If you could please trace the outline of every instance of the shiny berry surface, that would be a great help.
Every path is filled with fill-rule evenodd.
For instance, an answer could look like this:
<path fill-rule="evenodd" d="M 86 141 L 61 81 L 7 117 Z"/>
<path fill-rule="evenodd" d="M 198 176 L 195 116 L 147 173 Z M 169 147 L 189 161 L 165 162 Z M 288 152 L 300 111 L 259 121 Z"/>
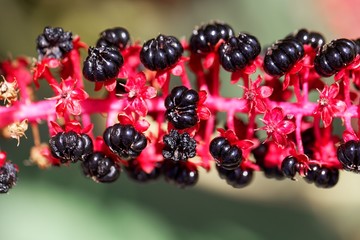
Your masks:
<path fill-rule="evenodd" d="M 100 82 L 108 80 L 114 78 L 118 75 L 120 69 L 123 64 L 123 58 L 121 54 L 117 48 L 105 47 L 104 45 L 99 47 L 90 47 L 88 51 L 88 55 L 84 62 L 83 69 L 83 73 L 85 78 L 90 81 L 95 82 Z"/>
<path fill-rule="evenodd" d="M 189 162 L 176 162 L 169 160 L 164 160 L 163 165 L 163 174 L 167 182 L 173 183 L 178 186 L 182 188 L 192 186 L 196 184 L 199 176 L 197 168 L 193 163 Z"/>
<path fill-rule="evenodd" d="M 285 39 L 283 40 L 279 40 L 268 49 L 265 55 L 264 60 L 263 66 L 266 73 L 272 76 L 281 76 L 290 71 L 293 66 L 304 56 L 304 49 L 302 44 L 298 40 L 292 39 Z"/>
<path fill-rule="evenodd" d="M 184 50 L 179 40 L 175 37 L 171 36 L 166 36 L 161 34 L 156 38 L 152 39 L 145 42 L 141 50 L 140 55 L 140 59 L 143 65 L 147 68 L 151 70 L 156 71 L 163 70 L 171 67 L 178 62 Z"/>
<path fill-rule="evenodd" d="M 302 43 L 302 44 L 311 46 L 312 48 L 316 50 L 323 46 L 325 43 L 325 39 L 321 33 L 309 31 L 306 29 L 300 29 L 286 37 L 287 38 L 293 38 L 297 40 Z"/>
<path fill-rule="evenodd" d="M 1 168 L 0 166 L 0 194 L 2 193 L 6 193 L 16 184 L 17 178 L 17 170 L 14 164 L 10 162 L 6 162 Z"/>
<path fill-rule="evenodd" d="M 229 25 L 224 23 L 215 22 L 213 23 L 205 24 L 194 30 L 193 31 L 189 41 L 190 47 L 192 52 L 200 54 L 201 53 L 208 53 L 212 51 L 219 40 L 227 40 L 234 35 L 234 31 Z"/>
<path fill-rule="evenodd" d="M 72 37 L 72 33 L 65 31 L 60 27 L 54 27 L 56 28 L 49 27 L 45 27 L 42 34 L 38 36 L 36 41 L 37 45 L 37 50 L 39 59 L 48 58 L 53 58 L 60 59 L 67 53 L 73 49 Z"/>
<path fill-rule="evenodd" d="M 238 168 L 239 167 L 242 160 L 242 151 L 237 146 L 233 145 L 233 146 L 223 137 L 216 137 L 210 142 L 210 146 L 209 147 L 210 153 L 214 158 L 217 164 L 221 167 L 227 170 L 233 170 Z"/>
<path fill-rule="evenodd" d="M 130 35 L 126 28 L 120 27 L 114 27 L 116 28 L 111 28 L 107 29 L 100 33 L 100 37 L 97 42 L 96 45 L 98 47 L 103 46 L 108 47 L 112 47 L 117 48 L 121 50 L 125 49 L 125 47 L 129 44 L 130 40 Z"/>
<path fill-rule="evenodd" d="M 335 74 L 339 71 L 344 68 L 352 62 L 355 58 L 357 54 L 357 46 L 352 40 L 344 39 L 340 39 L 334 40 L 329 43 L 324 45 L 321 50 L 317 55 L 314 60 L 314 65 L 316 72 L 320 75 L 325 77 L 329 77 Z"/>
<path fill-rule="evenodd" d="M 249 34 L 244 33 L 240 33 L 237 37 L 234 36 L 230 38 L 222 44 L 220 46 L 218 51 L 219 55 L 220 62 L 223 68 L 228 71 L 233 72 L 237 70 L 242 70 L 254 60 L 259 55 L 261 51 L 261 47 L 259 41 L 253 36 Z"/>
<path fill-rule="evenodd" d="M 227 184 L 235 188 L 242 188 L 248 186 L 251 182 L 253 178 L 253 170 L 249 169 L 245 169 L 237 168 L 233 170 L 228 170 L 218 166 L 216 166 L 216 168 L 220 177 L 221 178 L 225 180 L 226 180 Z"/>
<path fill-rule="evenodd" d="M 196 110 L 197 108 L 197 104 L 199 101 L 199 94 L 195 90 L 187 88 L 183 86 L 179 86 L 172 89 L 171 93 L 167 96 L 165 100 L 165 104 L 166 110 L 165 115 L 168 121 L 177 129 L 183 129 L 195 126 L 198 122 L 198 118 Z"/>
<path fill-rule="evenodd" d="M 104 133 L 103 136 L 104 141 L 111 151 L 117 154 L 121 158 L 125 160 L 129 160 L 138 157 L 142 151 L 147 145 L 147 140 L 144 134 L 139 132 L 131 125 L 122 125 L 118 123 L 114 125 L 107 128 Z"/>
<path fill-rule="evenodd" d="M 164 147 L 162 151 L 162 154 L 165 159 L 169 159 L 175 161 L 187 161 L 189 157 L 190 158 L 191 158 L 195 157 L 196 153 L 196 141 L 187 133 L 186 132 L 181 134 L 176 130 L 172 129 L 169 134 L 165 135 L 163 138 Z"/>
<path fill-rule="evenodd" d="M 51 152 L 53 156 L 61 161 L 61 163 L 73 162 L 82 161 L 89 155 L 93 152 L 93 143 L 90 137 L 86 134 L 78 134 L 73 131 L 67 132 L 59 132 L 49 140 L 49 144 Z"/>
<path fill-rule="evenodd" d="M 298 164 L 298 162 L 296 158 L 292 156 L 288 156 L 282 161 L 281 168 L 281 169 L 285 176 L 289 178 L 294 178 L 297 172 Z"/>
<path fill-rule="evenodd" d="M 94 181 L 104 183 L 110 183 L 115 181 L 119 178 L 120 174 L 120 166 L 116 164 L 114 160 L 111 158 L 100 152 L 94 152 L 85 159 L 86 160 L 82 162 L 82 168 L 84 173 L 87 177 L 91 177 Z"/>
<path fill-rule="evenodd" d="M 340 162 L 345 170 L 354 172 L 359 173 L 360 173 L 360 141 L 351 140 L 340 145 L 337 150 L 337 157 Z"/>

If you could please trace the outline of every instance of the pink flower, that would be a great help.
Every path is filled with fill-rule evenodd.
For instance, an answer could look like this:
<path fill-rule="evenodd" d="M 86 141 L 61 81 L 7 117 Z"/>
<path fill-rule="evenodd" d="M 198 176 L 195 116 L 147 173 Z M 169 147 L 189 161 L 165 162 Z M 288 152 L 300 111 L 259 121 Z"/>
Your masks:
<path fill-rule="evenodd" d="M 314 114 L 320 114 L 321 118 L 322 119 L 324 123 L 324 127 L 328 127 L 331 123 L 334 116 L 339 113 L 343 113 L 346 109 L 346 103 L 336 98 L 339 92 L 339 87 L 338 83 L 335 83 L 329 86 L 325 85 L 322 91 L 318 90 L 320 94 L 318 102 L 318 106 L 316 108 L 314 112 Z"/>
<path fill-rule="evenodd" d="M 71 78 L 67 78 L 61 82 L 60 87 L 56 85 L 51 85 L 58 95 L 48 99 L 53 100 L 57 100 L 56 107 L 56 112 L 58 116 L 62 116 L 67 112 L 74 115 L 80 115 L 81 113 L 81 108 L 80 101 L 82 101 L 88 98 L 89 96 L 86 92 L 86 91 L 81 88 L 79 88 L 75 85 L 77 81 Z"/>
<path fill-rule="evenodd" d="M 155 97 L 157 93 L 155 88 L 150 86 L 146 86 L 146 77 L 144 73 L 140 72 L 133 77 L 129 77 L 126 83 L 125 88 L 128 93 L 122 95 L 127 95 L 127 105 L 124 109 L 130 108 L 134 111 L 141 116 L 146 116 L 148 111 L 148 108 L 146 102 L 147 99 L 151 99 Z"/>
<path fill-rule="evenodd" d="M 265 86 L 260 86 L 260 84 L 262 80 L 263 79 L 259 76 L 253 83 L 251 79 L 250 80 L 250 84 L 249 88 L 248 88 L 241 86 L 244 90 L 244 95 L 242 99 L 247 100 L 247 106 L 248 110 L 250 113 L 254 111 L 262 113 L 265 112 L 268 107 L 265 100 L 272 94 L 273 90 L 271 87 Z"/>
<path fill-rule="evenodd" d="M 284 114 L 283 109 L 279 107 L 276 107 L 271 110 L 266 112 L 263 119 L 260 120 L 266 125 L 258 130 L 264 130 L 266 131 L 268 136 L 267 141 L 270 137 L 279 147 L 283 148 L 286 146 L 287 142 L 287 135 L 294 131 L 295 129 L 295 125 L 292 121 L 286 120 L 284 120 Z"/>

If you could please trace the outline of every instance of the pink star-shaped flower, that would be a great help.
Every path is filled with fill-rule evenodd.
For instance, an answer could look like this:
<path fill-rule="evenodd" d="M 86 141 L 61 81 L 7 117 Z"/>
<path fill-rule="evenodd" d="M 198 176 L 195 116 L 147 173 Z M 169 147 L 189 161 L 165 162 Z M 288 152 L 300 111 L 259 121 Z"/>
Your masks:
<path fill-rule="evenodd" d="M 125 88 L 128 93 L 123 95 L 127 96 L 127 105 L 125 108 L 125 110 L 129 108 L 134 111 L 141 116 L 146 116 L 147 114 L 148 109 L 146 101 L 147 99 L 151 99 L 155 97 L 157 93 L 155 88 L 150 86 L 146 86 L 146 77 L 144 73 L 143 72 L 139 72 L 139 73 L 134 76 L 136 77 L 129 77 L 125 85 Z"/>
<path fill-rule="evenodd" d="M 314 112 L 314 114 L 320 114 L 321 118 L 324 123 L 324 127 L 328 127 L 331 123 L 334 116 L 339 113 L 343 113 L 346 109 L 346 103 L 336 98 L 339 92 L 339 87 L 338 83 L 335 83 L 329 86 L 325 85 L 322 91 L 318 90 L 320 94 L 318 102 L 318 106 L 316 108 Z"/>
<path fill-rule="evenodd" d="M 286 146 L 287 142 L 287 135 L 294 131 L 295 129 L 295 125 L 292 121 L 288 120 L 284 120 L 285 116 L 284 115 L 283 109 L 279 107 L 276 107 L 271 110 L 266 112 L 263 119 L 260 120 L 266 125 L 258 130 L 264 130 L 266 131 L 268 136 L 267 141 L 270 137 L 279 147 L 283 148 Z"/>
<path fill-rule="evenodd" d="M 60 83 L 60 87 L 56 85 L 51 85 L 58 95 L 48 99 L 53 100 L 57 100 L 56 107 L 56 112 L 58 116 L 62 116 L 67 112 L 74 115 L 80 115 L 81 113 L 81 108 L 80 101 L 82 101 L 88 98 L 89 96 L 86 92 L 86 91 L 81 88 L 79 88 L 75 85 L 77 81 L 71 78 L 67 78 Z"/>

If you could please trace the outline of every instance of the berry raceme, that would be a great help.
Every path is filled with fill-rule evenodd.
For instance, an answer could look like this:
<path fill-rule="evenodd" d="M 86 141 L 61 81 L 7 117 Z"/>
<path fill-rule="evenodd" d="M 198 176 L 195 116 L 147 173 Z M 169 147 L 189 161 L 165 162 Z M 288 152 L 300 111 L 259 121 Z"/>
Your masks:
<path fill-rule="evenodd" d="M 46 121 L 51 137 L 48 146 L 41 143 L 40 135 L 34 134 L 35 162 L 42 166 L 63 165 L 80 162 L 85 175 L 98 182 L 114 182 L 119 178 L 121 169 L 127 172 L 128 177 L 138 182 L 148 182 L 163 176 L 166 181 L 184 187 L 196 185 L 199 177 L 198 169 L 203 168 L 208 171 L 215 166 L 221 178 L 225 179 L 229 185 L 239 188 L 247 186 L 255 176 L 254 171 L 263 171 L 266 177 L 278 179 L 303 177 L 320 188 L 330 188 L 337 184 L 342 169 L 356 173 L 360 172 L 359 147 L 359 126 L 353 129 L 352 122 L 360 117 L 359 105 L 353 96 L 360 94 L 359 90 L 351 87 L 360 85 L 359 40 L 337 39 L 326 44 L 324 38 L 320 33 L 305 29 L 298 30 L 277 41 L 269 48 L 264 56 L 260 55 L 261 47 L 257 38 L 249 33 L 236 32 L 227 23 L 211 22 L 197 27 L 189 37 L 189 41 L 162 34 L 139 45 L 139 41 L 130 41 L 130 33 L 124 27 L 114 27 L 103 30 L 94 47 L 89 47 L 77 36 L 60 28 L 46 27 L 37 40 L 38 61 L 33 65 L 25 58 L 0 62 L 0 70 L 4 78 L 0 86 L 0 99 L 6 101 L 7 107 L 0 106 L 0 128 L 10 127 L 12 138 L 21 139 L 29 125 L 35 134 L 39 122 Z M 1 189 L 6 193 L 15 183 L 17 170 L 0 153 Z M 40 101 L 33 97 L 38 89 L 33 87 L 33 81 L 38 88 L 42 80 L 47 81 L 54 95 Z M 239 87 L 239 95 L 234 98 L 224 97 L 220 81 L 230 81 L 234 87 Z M 103 132 L 95 137 L 91 117 L 95 114 L 107 117 L 103 127 L 95 126 Z M 345 130 L 341 136 L 332 134 L 333 122 L 335 118 L 344 120 Z M 87 93 L 84 83 L 95 85 L 95 91 L 105 88 L 106 93 L 97 98 Z M 220 79 L 221 70 L 232 72 L 230 79 Z M 318 93 L 319 98 L 313 101 L 309 97 L 310 93 Z M 181 84 L 174 85 L 173 76 L 180 77 Z M 216 116 L 220 113 L 226 115 L 225 122 Z M 83 57 L 80 48 L 85 48 L 89 54 Z M 263 131 L 266 136 L 260 138 L 256 131 Z M 214 137 L 216 128 L 221 136 Z M 334 81 L 322 77 L 334 76 Z M 246 123 L 240 123 L 237 118 L 244 119 Z M 226 125 L 227 129 L 217 128 Z"/>

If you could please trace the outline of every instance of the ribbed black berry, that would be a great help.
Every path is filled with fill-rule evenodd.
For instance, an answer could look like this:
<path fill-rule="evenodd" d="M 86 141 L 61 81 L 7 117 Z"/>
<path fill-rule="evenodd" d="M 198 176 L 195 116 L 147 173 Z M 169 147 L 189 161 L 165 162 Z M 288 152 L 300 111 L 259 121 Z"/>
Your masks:
<path fill-rule="evenodd" d="M 114 78 L 118 75 L 120 69 L 124 61 L 122 56 L 118 49 L 110 47 L 101 46 L 99 47 L 90 47 L 88 51 L 88 55 L 84 62 L 83 71 L 84 77 L 90 81 L 95 82 L 100 82 L 108 80 Z"/>
<path fill-rule="evenodd" d="M 161 168 L 157 166 L 149 173 L 146 173 L 139 165 L 138 161 L 136 159 L 128 161 L 128 166 L 125 167 L 125 169 L 129 177 L 134 180 L 140 182 L 147 182 L 149 181 L 158 179 L 161 173 Z"/>
<path fill-rule="evenodd" d="M 130 41 L 130 35 L 127 29 L 120 27 L 117 27 L 113 28 L 107 29 L 100 33 L 100 37 L 97 42 L 96 45 L 98 47 L 102 46 L 118 48 L 118 49 L 122 50 L 126 48 Z"/>
<path fill-rule="evenodd" d="M 108 183 L 116 181 L 119 178 L 120 174 L 120 166 L 111 158 L 100 152 L 94 152 L 85 159 L 86 160 L 82 162 L 82 168 L 84 173 L 87 177 L 91 177 L 94 181 L 104 183 Z"/>
<path fill-rule="evenodd" d="M 339 179 L 339 170 L 334 168 L 322 167 L 316 164 L 311 164 L 309 169 L 308 170 L 304 179 L 309 183 L 315 183 L 316 186 L 320 188 L 330 188 L 336 185 Z"/>
<path fill-rule="evenodd" d="M 173 183 L 182 188 L 195 185 L 197 183 L 198 179 L 198 171 L 196 165 L 190 162 L 175 162 L 171 160 L 164 160 L 163 165 L 163 174 L 167 182 Z"/>
<path fill-rule="evenodd" d="M 140 55 L 140 59 L 144 66 L 149 69 L 154 71 L 163 70 L 172 66 L 177 63 L 181 56 L 183 52 L 183 48 L 179 40 L 175 37 L 171 36 L 167 36 L 160 34 L 156 39 L 152 39 L 145 42 L 141 50 Z"/>
<path fill-rule="evenodd" d="M 278 180 L 281 180 L 285 178 L 285 177 L 282 171 L 276 166 L 271 167 L 265 166 L 265 157 L 268 151 L 268 144 L 266 143 L 262 143 L 264 144 L 260 144 L 259 146 L 252 150 L 252 152 L 256 161 L 256 164 L 261 168 L 264 173 L 265 177 L 270 178 L 274 178 Z"/>
<path fill-rule="evenodd" d="M 230 145 L 229 141 L 223 137 L 216 137 L 210 142 L 210 146 L 209 147 L 210 153 L 214 158 L 217 164 L 218 165 L 223 168 L 227 170 L 233 170 L 238 168 L 239 167 L 242 160 L 242 153 L 241 149 L 234 145 Z"/>
<path fill-rule="evenodd" d="M 299 163 L 298 162 L 296 158 L 292 156 L 288 156 L 282 161 L 281 168 L 281 169 L 285 176 L 289 178 L 294 178 L 298 170 Z"/>
<path fill-rule="evenodd" d="M 240 33 L 238 37 L 230 37 L 227 41 L 220 45 L 218 52 L 220 62 L 223 68 L 228 71 L 232 72 L 243 69 L 253 61 L 261 52 L 261 48 L 260 44 L 257 39 L 253 36 L 249 34 L 244 33 Z"/>
<path fill-rule="evenodd" d="M 295 39 L 284 39 L 278 41 L 269 48 L 268 49 L 265 55 L 264 60 L 263 66 L 266 73 L 272 76 L 281 76 L 288 72 L 304 55 L 304 49 L 302 43 Z"/>
<path fill-rule="evenodd" d="M 340 145 L 337 150 L 337 157 L 340 162 L 345 170 L 350 171 L 357 173 L 360 173 L 360 141 L 351 140 Z"/>
<path fill-rule="evenodd" d="M 123 125 L 118 123 L 114 125 L 107 128 L 104 133 L 103 136 L 104 141 L 111 151 L 119 155 L 123 160 L 129 160 L 138 157 L 141 153 L 143 149 L 147 146 L 147 140 L 144 134 L 138 131 L 131 125 Z"/>
<path fill-rule="evenodd" d="M 286 38 L 294 38 L 300 42 L 304 45 L 308 45 L 312 47 L 312 48 L 316 50 L 323 46 L 325 43 L 325 39 L 321 34 L 317 32 L 313 32 L 309 31 L 306 29 L 300 29 L 295 32 L 287 36 Z"/>
<path fill-rule="evenodd" d="M 235 188 L 241 188 L 245 187 L 250 184 L 253 178 L 253 170 L 249 169 L 243 169 L 239 168 L 232 170 L 227 170 L 223 168 L 216 165 L 216 168 L 219 174 L 220 178 L 225 179 L 227 183 L 228 184 Z"/>
<path fill-rule="evenodd" d="M 36 41 L 37 43 L 37 49 L 39 60 L 46 58 L 53 58 L 60 59 L 67 53 L 73 49 L 72 37 L 72 33 L 65 31 L 60 27 L 54 27 L 56 28 L 49 27 L 45 27 L 42 34 L 38 36 Z"/>
<path fill-rule="evenodd" d="M 316 72 L 320 75 L 325 77 L 329 77 L 335 74 L 339 71 L 344 68 L 352 62 L 355 58 L 357 54 L 357 48 L 356 44 L 352 41 L 348 39 L 338 39 L 332 41 L 329 43 L 324 45 L 321 50 L 317 55 L 314 60 L 314 65 Z"/>
<path fill-rule="evenodd" d="M 6 193 L 16 184 L 17 178 L 17 170 L 13 163 L 9 162 L 7 162 L 1 167 L 0 168 L 0 193 Z"/>
<path fill-rule="evenodd" d="M 197 104 L 199 101 L 199 95 L 196 90 L 186 88 L 185 86 L 179 86 L 172 89 L 171 93 L 167 96 L 165 100 L 165 104 L 166 110 L 165 115 L 168 121 L 170 121 L 174 128 L 179 129 L 183 129 L 195 126 L 198 122 L 197 109 Z"/>
<path fill-rule="evenodd" d="M 190 47 L 192 52 L 200 54 L 201 53 L 208 53 L 214 50 L 215 45 L 217 44 L 219 40 L 227 40 L 234 35 L 234 31 L 228 24 L 216 22 L 203 25 L 193 31 L 189 41 Z"/>
<path fill-rule="evenodd" d="M 196 141 L 187 133 L 186 132 L 181 134 L 176 130 L 172 129 L 169 134 L 165 135 L 164 134 L 163 140 L 164 146 L 162 152 L 163 157 L 170 160 L 177 161 L 186 161 L 189 159 L 187 158 L 192 158 L 196 156 Z"/>
<path fill-rule="evenodd" d="M 62 163 L 82 161 L 89 155 L 93 152 L 93 143 L 91 138 L 86 134 L 78 134 L 72 130 L 68 132 L 59 132 L 49 140 L 49 144 L 51 152 L 54 157 L 59 159 Z"/>

